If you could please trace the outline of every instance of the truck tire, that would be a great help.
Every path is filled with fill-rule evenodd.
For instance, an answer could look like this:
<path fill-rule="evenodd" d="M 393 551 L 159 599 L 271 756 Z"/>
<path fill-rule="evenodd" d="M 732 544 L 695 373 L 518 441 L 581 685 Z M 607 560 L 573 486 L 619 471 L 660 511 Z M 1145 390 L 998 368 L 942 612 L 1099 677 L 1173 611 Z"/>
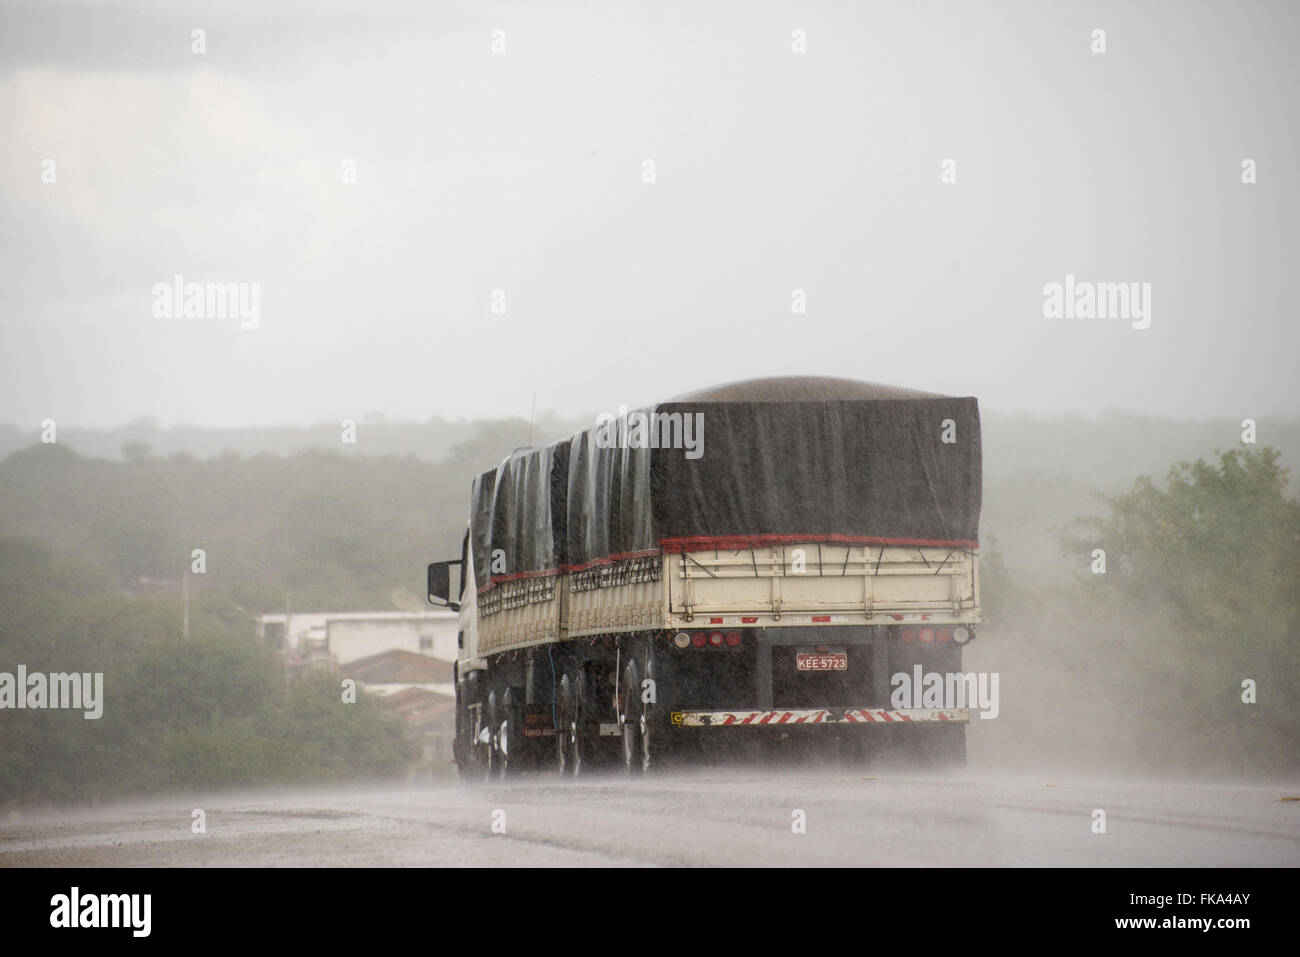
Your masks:
<path fill-rule="evenodd" d="M 497 730 L 499 726 L 499 717 L 500 711 L 495 690 L 489 692 L 485 708 L 489 738 L 486 748 L 484 772 L 485 779 L 492 780 L 499 776 L 500 770 L 500 765 L 497 742 Z"/>
<path fill-rule="evenodd" d="M 458 764 L 462 778 L 468 781 L 483 781 L 489 778 L 491 769 L 491 749 L 480 741 L 481 734 L 487 727 L 489 702 L 481 697 L 482 691 L 477 682 L 470 678 L 465 684 L 462 697 L 463 711 L 461 728 L 463 735 L 460 745 L 460 755 L 463 760 Z"/>
<path fill-rule="evenodd" d="M 882 749 L 882 738 L 880 732 L 886 729 L 874 727 L 844 729 L 838 736 L 836 742 L 838 759 L 842 765 L 849 768 L 864 769 L 876 764 Z"/>
<path fill-rule="evenodd" d="M 620 707 L 620 719 L 622 746 L 622 767 L 625 774 L 644 773 L 643 738 L 647 731 L 645 710 L 641 698 L 640 679 L 636 661 L 629 662 L 623 674 Z"/>
<path fill-rule="evenodd" d="M 503 696 L 497 739 L 499 754 L 500 775 L 503 779 L 516 777 L 522 769 L 526 761 L 522 731 L 522 709 L 515 703 L 513 691 L 507 688 Z"/>
<path fill-rule="evenodd" d="M 936 760 L 939 767 L 949 769 L 957 769 L 964 768 L 967 762 L 966 745 L 966 735 L 967 727 L 964 723 L 938 728 L 940 733 L 936 745 Z"/>
<path fill-rule="evenodd" d="M 571 743 L 573 713 L 573 690 L 569 674 L 561 677 L 556 696 L 555 740 L 556 744 L 555 767 L 561 776 L 567 776 L 572 770 Z"/>
<path fill-rule="evenodd" d="M 660 716 L 654 701 L 644 701 L 644 680 L 655 682 L 653 651 L 646 659 L 644 676 L 639 675 L 637 663 L 631 662 L 624 676 L 624 692 L 623 759 L 625 770 L 630 773 L 650 774 L 652 770 L 663 759 L 663 747 L 656 735 L 656 724 Z"/>
<path fill-rule="evenodd" d="M 452 750 L 453 760 L 460 778 L 467 779 L 471 773 L 472 752 L 469 746 L 469 738 L 470 716 L 467 709 L 460 689 L 457 689 L 455 726 Z"/>
<path fill-rule="evenodd" d="M 906 733 L 901 736 L 896 736 L 892 753 L 896 762 L 903 766 L 929 770 L 953 770 L 962 768 L 966 766 L 965 723 L 958 724 L 925 726 L 896 729 Z"/>
<path fill-rule="evenodd" d="M 593 704 L 590 698 L 587 681 L 583 671 L 580 667 L 572 673 L 573 701 L 571 728 L 570 755 L 573 775 L 577 777 L 590 773 L 595 767 L 598 738 L 598 728 L 593 728 Z"/>
<path fill-rule="evenodd" d="M 654 650 L 654 645 L 652 640 L 647 652 L 644 678 L 651 682 L 651 701 L 643 702 L 641 746 L 642 769 L 644 774 L 652 774 L 656 767 L 663 768 L 666 758 L 670 758 L 672 750 L 669 745 L 671 736 L 665 732 L 664 720 L 666 713 L 660 706 L 658 700 L 658 681 Z"/>

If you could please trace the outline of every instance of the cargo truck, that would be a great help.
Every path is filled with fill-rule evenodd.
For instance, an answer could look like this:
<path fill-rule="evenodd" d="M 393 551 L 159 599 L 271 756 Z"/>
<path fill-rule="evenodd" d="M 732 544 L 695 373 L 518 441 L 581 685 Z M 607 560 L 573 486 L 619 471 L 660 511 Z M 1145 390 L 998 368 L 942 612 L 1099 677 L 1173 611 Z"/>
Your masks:
<path fill-rule="evenodd" d="M 883 751 L 961 764 L 975 687 L 962 681 L 962 652 L 980 620 L 977 538 L 981 491 L 980 427 L 977 400 L 825 377 L 781 377 L 726 384 L 642 409 L 604 414 L 591 429 L 549 445 L 519 449 L 474 480 L 461 557 L 428 565 L 428 601 L 459 611 L 454 757 L 465 777 L 509 776 L 524 770 L 579 774 L 604 765 L 642 774 L 669 757 L 688 759 L 737 747 L 824 746 L 855 760 Z M 902 686 L 948 674 L 948 696 L 911 694 Z"/>

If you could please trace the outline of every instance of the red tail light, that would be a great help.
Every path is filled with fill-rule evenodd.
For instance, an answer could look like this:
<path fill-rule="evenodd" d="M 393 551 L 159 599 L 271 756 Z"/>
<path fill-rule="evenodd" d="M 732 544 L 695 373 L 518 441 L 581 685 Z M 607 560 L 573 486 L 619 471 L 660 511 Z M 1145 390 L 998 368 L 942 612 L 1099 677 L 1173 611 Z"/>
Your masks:
<path fill-rule="evenodd" d="M 938 641 L 941 643 L 947 643 L 951 642 L 952 632 L 951 628 L 945 627 L 938 628 Z"/>
<path fill-rule="evenodd" d="M 726 634 L 726 643 L 728 646 L 735 647 L 741 644 L 742 639 L 741 632 L 733 631 Z"/>
<path fill-rule="evenodd" d="M 695 632 L 692 637 L 692 642 L 693 646 L 698 648 L 703 647 L 707 644 L 708 639 L 706 634 L 702 632 Z"/>
<path fill-rule="evenodd" d="M 919 632 L 918 637 L 921 643 L 931 643 L 934 641 L 935 633 L 933 628 L 922 628 Z"/>
<path fill-rule="evenodd" d="M 715 631 L 709 635 L 708 639 L 710 644 L 715 647 L 721 647 L 724 641 L 724 636 L 722 632 Z"/>
<path fill-rule="evenodd" d="M 904 643 L 912 643 L 916 641 L 917 635 L 917 629 L 908 627 L 901 630 L 901 638 Z"/>

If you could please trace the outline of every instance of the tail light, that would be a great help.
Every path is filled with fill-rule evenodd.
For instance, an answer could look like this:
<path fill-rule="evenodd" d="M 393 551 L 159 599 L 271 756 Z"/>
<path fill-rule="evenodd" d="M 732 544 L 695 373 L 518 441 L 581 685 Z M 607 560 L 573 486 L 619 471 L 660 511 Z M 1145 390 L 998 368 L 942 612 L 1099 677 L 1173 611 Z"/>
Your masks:
<path fill-rule="evenodd" d="M 697 648 L 703 647 L 708 643 L 708 638 L 706 634 L 702 632 L 695 632 L 692 637 L 692 645 Z"/>
<path fill-rule="evenodd" d="M 715 647 L 720 647 L 724 642 L 724 637 L 723 633 L 719 631 L 715 631 L 708 636 L 708 640 L 711 645 Z"/>
<path fill-rule="evenodd" d="M 935 631 L 931 628 L 921 628 L 918 634 L 918 638 L 921 643 L 933 643 L 935 636 Z"/>
<path fill-rule="evenodd" d="M 681 648 L 687 648 L 691 643 L 691 635 L 684 632 L 679 632 L 674 637 L 673 641 L 676 647 Z"/>
<path fill-rule="evenodd" d="M 737 631 L 727 632 L 725 639 L 728 646 L 733 647 L 740 646 L 742 639 L 741 633 Z"/>
<path fill-rule="evenodd" d="M 964 626 L 956 626 L 952 632 L 952 638 L 955 643 L 960 644 L 964 644 L 970 640 L 972 636 L 970 629 Z"/>
<path fill-rule="evenodd" d="M 938 641 L 941 643 L 950 643 L 952 636 L 952 632 L 950 628 L 946 627 L 940 627 L 937 632 Z"/>
<path fill-rule="evenodd" d="M 901 638 L 904 643 L 914 643 L 917 638 L 917 629 L 909 627 L 901 629 Z"/>

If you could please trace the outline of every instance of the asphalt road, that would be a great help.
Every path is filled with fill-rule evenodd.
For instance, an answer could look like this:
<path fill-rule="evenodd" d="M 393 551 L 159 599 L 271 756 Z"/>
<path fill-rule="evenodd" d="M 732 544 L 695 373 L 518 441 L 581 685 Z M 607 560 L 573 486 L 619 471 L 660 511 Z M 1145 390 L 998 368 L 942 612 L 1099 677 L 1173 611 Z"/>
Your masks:
<path fill-rule="evenodd" d="M 766 771 L 749 768 L 672 774 L 639 781 L 610 776 L 576 781 L 536 776 L 508 784 L 388 786 L 366 789 L 214 795 L 197 801 L 176 799 L 12 816 L 0 826 L 0 866 L 480 866 L 831 865 L 868 867 L 989 866 L 1300 866 L 1300 803 L 1297 789 L 1000 777 L 969 772 L 933 777 L 813 770 Z M 206 833 L 193 833 L 194 809 L 203 810 Z M 1105 811 L 1105 834 L 1094 833 L 1095 810 Z"/>

